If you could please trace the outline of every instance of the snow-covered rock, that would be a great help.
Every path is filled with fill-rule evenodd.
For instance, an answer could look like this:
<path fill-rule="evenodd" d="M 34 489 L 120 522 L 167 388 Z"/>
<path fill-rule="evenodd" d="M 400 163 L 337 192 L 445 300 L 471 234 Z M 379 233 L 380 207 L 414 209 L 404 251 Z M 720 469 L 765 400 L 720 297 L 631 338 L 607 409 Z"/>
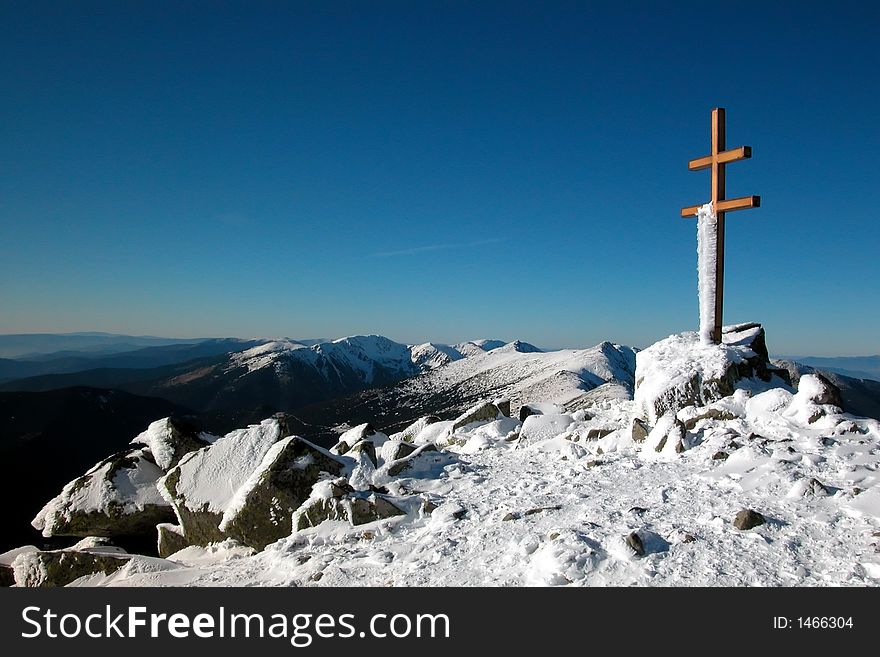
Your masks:
<path fill-rule="evenodd" d="M 351 467 L 327 451 L 297 436 L 291 436 L 276 443 L 268 450 L 259 465 L 239 488 L 226 507 L 219 527 L 219 531 L 243 544 L 261 550 L 267 545 L 290 534 L 293 526 L 292 519 L 294 512 L 310 497 L 313 485 L 323 479 L 335 478 Z M 367 444 L 366 440 L 358 444 Z"/>
<path fill-rule="evenodd" d="M 150 451 L 157 466 L 166 472 L 176 465 L 184 455 L 201 448 L 216 440 L 216 437 L 198 431 L 193 427 L 175 418 L 167 417 L 150 424 L 147 429 L 136 437 L 131 443 L 146 446 Z"/>
<path fill-rule="evenodd" d="M 71 548 L 53 551 L 27 551 L 18 555 L 12 563 L 16 585 L 20 587 L 58 587 L 65 586 L 82 577 L 99 574 L 108 575 L 122 568 L 132 557 L 117 548 L 105 548 L 91 544 L 78 545 Z"/>
<path fill-rule="evenodd" d="M 722 345 L 701 343 L 698 333 L 690 332 L 673 335 L 652 345 L 636 354 L 635 391 L 634 398 L 638 411 L 652 424 L 668 411 L 676 412 L 688 406 L 702 406 L 732 394 L 738 386 L 763 387 L 775 376 L 779 377 L 779 384 L 786 383 L 785 372 L 770 365 L 767 354 L 763 328 L 756 323 L 724 327 Z"/>
<path fill-rule="evenodd" d="M 189 544 L 203 545 L 224 540 L 226 536 L 219 528 L 225 512 L 237 495 L 238 490 L 261 464 L 264 457 L 274 445 L 287 436 L 286 424 L 280 418 L 270 418 L 257 425 L 231 432 L 211 445 L 186 455 L 159 483 L 159 489 L 172 506 Z"/>
<path fill-rule="evenodd" d="M 154 534 L 156 524 L 173 520 L 174 515 L 170 505 L 161 495 L 156 484 L 165 472 L 155 463 L 149 450 L 141 448 L 116 454 L 97 464 L 84 475 L 68 483 L 58 496 L 49 501 L 31 522 L 45 536 L 147 536 Z"/>
<path fill-rule="evenodd" d="M 331 450 L 335 454 L 345 454 L 357 443 L 364 441 L 369 441 L 376 448 L 380 447 L 390 438 L 385 434 L 376 430 L 371 423 L 364 423 L 347 430 L 341 434 L 336 444 Z"/>

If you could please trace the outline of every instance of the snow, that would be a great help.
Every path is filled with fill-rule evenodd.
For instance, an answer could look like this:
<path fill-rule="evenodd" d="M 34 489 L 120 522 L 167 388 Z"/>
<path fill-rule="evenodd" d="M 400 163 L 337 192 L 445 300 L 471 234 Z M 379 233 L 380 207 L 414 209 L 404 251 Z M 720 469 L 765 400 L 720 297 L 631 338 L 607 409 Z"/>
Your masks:
<path fill-rule="evenodd" d="M 70 519 L 73 513 L 86 514 L 93 512 L 108 513 L 112 506 L 126 514 L 142 510 L 148 505 L 167 506 L 155 484 L 165 473 L 145 455 L 145 450 L 135 450 L 126 455 L 134 461 L 130 466 L 119 468 L 113 474 L 115 459 L 106 459 L 92 467 L 86 474 L 70 482 L 63 488 L 61 493 L 46 504 L 32 521 L 32 525 L 46 536 L 51 536 L 51 529 L 57 518 Z"/>
<path fill-rule="evenodd" d="M 396 441 L 380 447 L 378 468 L 363 455 L 345 475 L 362 496 L 379 487 L 405 515 L 356 526 L 334 520 L 291 534 L 257 553 L 230 540 L 203 548 L 185 548 L 167 560 L 134 557 L 113 575 L 84 578 L 75 584 L 85 586 L 760 586 L 880 586 L 880 422 L 853 416 L 817 402 L 824 391 L 820 380 L 805 379 L 796 393 L 778 383 L 744 385 L 707 406 L 678 407 L 651 419 L 652 428 L 642 443 L 632 440 L 631 425 L 649 400 L 670 390 L 676 396 L 695 373 L 706 379 L 722 376 L 729 366 L 755 354 L 749 347 L 757 329 L 745 325 L 725 333 L 725 345 L 704 345 L 696 332 L 671 337 L 639 353 L 606 342 L 590 350 L 532 353 L 502 346 L 449 363 L 406 384 L 424 392 L 432 381 L 442 390 L 472 391 L 482 399 L 509 396 L 545 412 L 520 421 L 505 416 L 473 422 L 452 432 L 453 420 L 416 422 L 391 440 L 409 436 L 420 449 L 401 461 L 388 462 Z M 292 438 L 280 439 L 277 422 L 271 420 L 231 434 L 181 460 L 181 485 L 188 502 L 230 514 L 267 466 Z M 767 523 L 748 531 L 735 530 L 732 520 L 741 509 L 754 509 L 767 517 Z M 581 387 L 555 389 L 556 397 L 528 398 L 528 390 L 552 390 L 560 372 L 576 373 Z M 334 495 L 328 481 L 314 485 L 311 499 Z M 642 379 L 634 400 L 623 394 L 633 373 Z M 637 556 L 624 539 L 636 532 L 646 551 Z M 577 400 L 578 408 L 563 412 L 561 399 Z M 411 467 L 389 475 L 403 461 Z"/>
<path fill-rule="evenodd" d="M 528 441 L 545 440 L 557 435 L 562 434 L 573 422 L 572 416 L 563 414 L 544 414 L 540 415 L 532 415 L 526 418 L 522 426 L 520 433 L 520 437 L 522 441 Z"/>
<path fill-rule="evenodd" d="M 236 430 L 219 439 L 211 446 L 192 452 L 183 458 L 176 468 L 181 470 L 176 491 L 185 498 L 189 508 L 200 508 L 204 506 L 206 510 L 222 514 L 234 498 L 238 489 L 250 476 L 256 464 L 260 463 L 265 455 L 281 438 L 281 427 L 277 419 L 268 419 L 257 425 L 251 425 L 246 429 Z M 164 485 L 160 483 L 159 487 L 164 493 Z"/>
<path fill-rule="evenodd" d="M 607 402 L 583 412 L 559 416 L 530 416 L 526 421 L 548 429 L 518 445 L 504 439 L 520 423 L 507 417 L 462 428 L 450 449 L 417 455 L 419 467 L 394 479 L 378 468 L 373 483 L 387 486 L 407 515 L 356 527 L 332 521 L 290 536 L 255 554 L 230 541 L 207 548 L 189 548 L 173 556 L 173 567 L 147 562 L 78 584 L 114 586 L 151 585 L 200 586 L 224 585 L 413 586 L 495 585 L 584 586 L 628 585 L 791 586 L 879 585 L 880 561 L 872 534 L 880 528 L 880 423 L 835 412 L 824 418 L 822 428 L 786 413 L 796 396 L 774 390 L 757 394 L 742 389 L 712 405 L 733 414 L 733 419 L 703 419 L 684 436 L 687 450 L 657 453 L 654 432 L 642 445 L 627 438 L 628 423 L 637 407 L 630 401 Z M 754 508 L 769 518 L 767 524 L 746 532 L 734 529 L 732 519 L 743 508 Z M 635 531 L 647 549 L 643 557 L 636 556 L 623 539 Z M 681 430 L 670 412 L 655 429 L 658 435 Z M 615 430 L 600 440 L 584 440 L 589 428 L 600 426 Z M 432 500 L 438 507 L 429 515 L 418 510 L 418 500 Z M 425 426 L 421 432 L 442 428 L 448 421 Z M 729 451 L 727 460 L 712 458 L 720 449 Z M 829 491 L 825 495 L 811 484 L 813 478 Z M 312 495 L 330 495 L 318 485 Z"/>
<path fill-rule="evenodd" d="M 634 397 L 637 407 L 652 424 L 658 420 L 656 406 L 659 401 L 662 405 L 678 407 L 699 391 L 693 390 L 693 382 L 708 382 L 722 379 L 729 367 L 756 355 L 749 347 L 737 343 L 742 341 L 744 335 L 734 334 L 735 344 L 727 344 L 727 335 L 723 344 L 706 344 L 694 331 L 672 335 L 637 353 L 635 374 L 636 386 Z"/>
<path fill-rule="evenodd" d="M 372 442 L 376 448 L 381 447 L 389 438 L 386 434 L 374 430 L 366 435 L 370 423 L 363 423 L 344 432 L 339 438 L 339 442 L 344 442 L 350 447 L 354 445 L 360 438 L 363 434 L 365 440 Z"/>
<path fill-rule="evenodd" d="M 713 343 L 713 335 L 715 323 L 716 278 L 718 222 L 711 202 L 700 207 L 697 212 L 698 256 L 698 285 L 700 326 L 699 333 L 702 345 L 709 345 Z"/>

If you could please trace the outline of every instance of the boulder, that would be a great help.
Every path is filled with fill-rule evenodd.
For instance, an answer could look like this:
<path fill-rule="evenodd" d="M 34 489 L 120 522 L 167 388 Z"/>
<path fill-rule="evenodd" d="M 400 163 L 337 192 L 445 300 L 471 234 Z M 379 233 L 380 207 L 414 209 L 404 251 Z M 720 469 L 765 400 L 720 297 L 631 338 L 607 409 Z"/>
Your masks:
<path fill-rule="evenodd" d="M 346 454 L 351 457 L 357 459 L 362 453 L 372 463 L 374 468 L 378 466 L 378 462 L 375 443 L 365 439 L 354 444 Z"/>
<path fill-rule="evenodd" d="M 413 443 L 425 427 L 441 421 L 440 418 L 434 415 L 429 415 L 420 418 L 398 433 L 391 437 L 396 440 L 408 443 Z"/>
<path fill-rule="evenodd" d="M 714 407 L 705 407 L 697 409 L 693 406 L 683 410 L 688 412 L 684 414 L 685 416 L 680 418 L 686 430 L 693 430 L 700 421 L 709 419 L 723 421 L 736 419 L 736 415 L 728 410 Z"/>
<path fill-rule="evenodd" d="M 669 336 L 636 354 L 635 392 L 634 400 L 641 416 L 653 424 L 668 411 L 676 412 L 688 406 L 703 406 L 732 394 L 741 380 L 754 378 L 765 382 L 770 381 L 776 371 L 770 364 L 767 355 L 764 330 L 758 323 L 724 327 L 721 345 L 702 345 L 696 331 Z"/>
<path fill-rule="evenodd" d="M 614 432 L 614 429 L 608 428 L 593 428 L 588 430 L 585 439 L 588 440 L 599 440 L 604 437 Z"/>
<path fill-rule="evenodd" d="M 211 445 L 186 455 L 159 483 L 160 491 L 172 505 L 187 542 L 192 545 L 204 545 L 225 540 L 228 536 L 218 528 L 225 512 L 240 488 L 260 466 L 264 457 L 273 446 L 287 436 L 287 425 L 281 419 L 274 417 L 247 428 L 234 431 L 221 438 Z"/>
<path fill-rule="evenodd" d="M 297 531 L 316 526 L 328 520 L 344 521 L 354 526 L 405 514 L 403 511 L 385 497 L 377 494 L 336 489 L 331 491 L 323 491 L 307 500 L 293 516 L 293 527 Z"/>
<path fill-rule="evenodd" d="M 798 382 L 798 395 L 803 394 L 811 402 L 818 405 L 830 405 L 842 410 L 844 403 L 842 398 L 840 389 L 829 379 L 820 373 L 815 371 L 811 374 L 803 375 Z"/>
<path fill-rule="evenodd" d="M 219 526 L 220 531 L 245 545 L 261 550 L 271 543 L 290 534 L 294 527 L 292 519 L 294 513 L 311 495 L 313 486 L 320 480 L 341 475 L 346 465 L 331 453 L 299 437 L 293 436 L 284 439 L 272 446 L 253 473 L 239 488 L 234 498 L 226 508 Z"/>
<path fill-rule="evenodd" d="M 489 422 L 498 419 L 499 415 L 503 415 L 498 407 L 492 402 L 482 402 L 473 406 L 456 418 L 451 427 L 450 434 L 470 424 L 478 422 Z"/>
<path fill-rule="evenodd" d="M 118 549 L 86 549 L 80 550 L 72 548 L 63 550 L 26 552 L 17 556 L 13 564 L 16 585 L 23 587 L 57 587 L 66 586 L 80 577 L 97 574 L 110 575 L 125 565 L 131 557 Z"/>
<path fill-rule="evenodd" d="M 170 505 L 160 494 L 156 482 L 165 474 L 154 461 L 150 451 L 143 448 L 118 453 L 100 462 L 84 475 L 67 484 L 59 495 L 49 501 L 32 521 L 32 525 L 46 536 L 152 536 L 156 524 L 174 520 L 174 513 Z"/>
<path fill-rule="evenodd" d="M 415 452 L 417 448 L 412 444 L 408 442 L 404 442 L 395 440 L 391 440 L 383 446 L 382 456 L 385 462 L 397 461 L 406 457 Z"/>
<path fill-rule="evenodd" d="M 349 448 L 360 441 L 366 440 L 371 442 L 375 447 L 379 447 L 388 440 L 388 436 L 385 434 L 376 430 L 371 423 L 363 423 L 346 431 L 341 435 L 337 444 L 345 443 Z"/>
<path fill-rule="evenodd" d="M 147 446 L 157 466 L 166 472 L 179 463 L 183 456 L 193 451 L 203 448 L 211 442 L 208 435 L 201 433 L 192 425 L 182 420 L 169 417 L 150 423 L 147 429 L 136 437 L 131 443 Z"/>
<path fill-rule="evenodd" d="M 745 531 L 761 525 L 765 524 L 766 520 L 762 514 L 750 509 L 744 509 L 738 512 L 733 522 L 733 524 L 736 529 Z"/>
<path fill-rule="evenodd" d="M 646 438 L 642 447 L 642 454 L 653 452 L 669 454 L 677 454 L 685 451 L 685 444 L 686 430 L 684 426 L 671 411 L 660 418 Z"/>
<path fill-rule="evenodd" d="M 511 401 L 508 399 L 499 399 L 494 401 L 495 406 L 497 407 L 500 413 L 506 417 L 511 417 Z"/>
<path fill-rule="evenodd" d="M 414 466 L 418 458 L 423 454 L 434 452 L 435 454 L 438 450 L 434 444 L 425 444 L 409 454 L 402 458 L 388 463 L 387 466 L 387 474 L 392 477 L 396 477 L 409 470 Z"/>
<path fill-rule="evenodd" d="M 188 542 L 184 536 L 183 530 L 181 526 L 168 523 L 157 524 L 157 550 L 160 557 L 165 558 L 189 546 Z"/>
<path fill-rule="evenodd" d="M 636 417 L 632 419 L 630 427 L 630 434 L 633 442 L 643 442 L 649 434 L 650 429 L 646 422 L 639 418 Z"/>
<path fill-rule="evenodd" d="M 632 532 L 625 537 L 625 542 L 637 556 L 644 556 L 646 552 L 642 539 L 637 532 Z"/>

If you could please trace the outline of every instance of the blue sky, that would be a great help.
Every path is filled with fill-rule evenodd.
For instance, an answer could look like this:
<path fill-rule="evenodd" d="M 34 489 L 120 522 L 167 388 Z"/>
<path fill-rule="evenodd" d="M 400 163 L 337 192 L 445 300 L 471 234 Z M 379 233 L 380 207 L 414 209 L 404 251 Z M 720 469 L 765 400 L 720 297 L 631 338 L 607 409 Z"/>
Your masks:
<path fill-rule="evenodd" d="M 639 346 L 697 325 L 695 226 L 678 208 L 708 200 L 709 173 L 687 171 L 686 160 L 709 153 L 709 112 L 714 105 L 728 108 L 728 146 L 750 144 L 754 159 L 728 166 L 728 196 L 761 194 L 763 208 L 728 215 L 725 322 L 762 321 L 776 353 L 831 355 L 880 353 L 877 181 L 877 28 L 880 11 L 875 3 L 503 2 L 2 3 L 0 16 L 0 332 L 102 330 L 180 336 L 330 336 L 377 332 L 402 341 L 520 338 L 545 346 L 585 346 L 606 339 Z"/>

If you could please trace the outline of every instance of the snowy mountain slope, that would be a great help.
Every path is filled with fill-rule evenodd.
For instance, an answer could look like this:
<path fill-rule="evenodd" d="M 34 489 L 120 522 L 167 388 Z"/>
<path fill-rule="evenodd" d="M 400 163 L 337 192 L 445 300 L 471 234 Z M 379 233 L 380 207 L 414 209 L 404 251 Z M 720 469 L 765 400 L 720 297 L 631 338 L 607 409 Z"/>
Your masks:
<path fill-rule="evenodd" d="M 589 349 L 542 352 L 532 345 L 517 340 L 489 351 L 473 350 L 470 356 L 453 361 L 387 387 L 367 390 L 297 411 L 297 416 L 315 424 L 345 421 L 350 427 L 368 421 L 388 431 L 399 430 L 420 416 L 432 414 L 455 415 L 482 399 L 509 397 L 515 410 L 525 401 L 548 402 L 576 407 L 580 398 L 595 389 L 594 398 L 610 394 L 611 398 L 632 398 L 636 352 L 631 348 L 605 342 Z M 330 432 L 316 432 L 311 436 L 320 442 L 329 438 Z"/>

